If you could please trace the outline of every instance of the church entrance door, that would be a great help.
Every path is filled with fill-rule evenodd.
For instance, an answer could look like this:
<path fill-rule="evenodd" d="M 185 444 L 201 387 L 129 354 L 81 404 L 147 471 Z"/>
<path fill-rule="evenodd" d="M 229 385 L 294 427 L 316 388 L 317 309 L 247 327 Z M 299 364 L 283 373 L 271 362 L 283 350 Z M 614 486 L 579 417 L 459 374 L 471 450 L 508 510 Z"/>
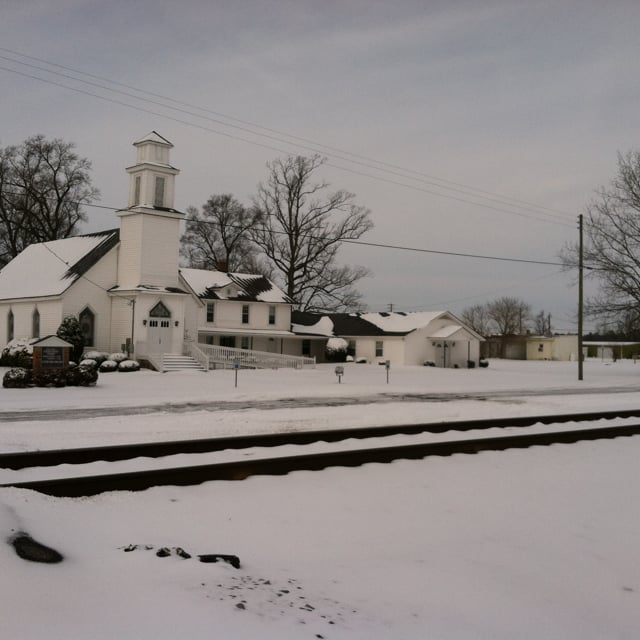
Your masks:
<path fill-rule="evenodd" d="M 149 312 L 147 336 L 147 342 L 151 353 L 163 353 L 172 351 L 171 311 L 161 302 L 158 302 Z"/>

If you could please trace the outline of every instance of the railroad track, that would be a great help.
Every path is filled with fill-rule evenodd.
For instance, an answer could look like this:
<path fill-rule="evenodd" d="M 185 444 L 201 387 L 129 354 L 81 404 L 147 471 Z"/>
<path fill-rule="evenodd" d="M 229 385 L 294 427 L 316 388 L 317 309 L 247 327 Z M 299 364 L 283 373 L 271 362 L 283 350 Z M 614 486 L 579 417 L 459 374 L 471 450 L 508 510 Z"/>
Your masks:
<path fill-rule="evenodd" d="M 0 485 L 32 489 L 53 496 L 76 497 L 93 495 L 107 491 L 122 490 L 137 491 L 160 485 L 191 485 L 213 480 L 238 481 L 254 475 L 281 475 L 300 470 L 319 470 L 334 466 L 354 467 L 369 463 L 387 463 L 400 459 L 418 459 L 430 456 L 449 456 L 459 453 L 472 454 L 484 451 L 492 451 L 640 435 L 640 424 L 510 435 L 348 450 L 217 463 L 110 474 L 18 482 Z M 640 410 L 538 416 L 493 420 L 462 421 L 441 423 L 304 432 L 135 444 L 118 446 L 0 454 L 0 468 L 17 469 L 66 463 L 77 464 L 101 460 L 112 461 L 142 457 L 158 457 L 183 453 L 197 453 L 256 447 L 273 447 L 289 444 L 307 444 L 320 441 L 335 442 L 351 438 L 367 438 L 405 434 L 434 433 L 516 427 L 621 418 L 640 417 Z"/>

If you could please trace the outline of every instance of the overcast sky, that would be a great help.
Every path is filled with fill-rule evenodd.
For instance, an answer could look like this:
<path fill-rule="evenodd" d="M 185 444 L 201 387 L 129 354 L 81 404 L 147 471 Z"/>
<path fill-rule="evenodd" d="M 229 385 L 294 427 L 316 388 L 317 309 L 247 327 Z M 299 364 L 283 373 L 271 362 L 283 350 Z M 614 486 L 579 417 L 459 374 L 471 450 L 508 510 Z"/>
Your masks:
<path fill-rule="evenodd" d="M 616 170 L 617 154 L 637 147 L 639 97 L 640 3 L 636 1 L 388 1 L 283 0 L 162 2 L 158 0 L 2 0 L 0 17 L 0 146 L 15 145 L 36 132 L 74 142 L 79 153 L 92 161 L 94 184 L 102 191 L 101 205 L 126 206 L 128 177 L 123 168 L 134 163 L 133 141 L 154 129 L 173 143 L 172 162 L 179 170 L 176 207 L 201 206 L 211 194 L 231 193 L 248 205 L 258 183 L 266 178 L 266 162 L 282 155 L 321 153 L 329 159 L 317 177 L 357 194 L 356 202 L 371 209 L 375 227 L 363 240 L 430 250 L 554 262 L 564 242 L 577 240 L 577 216 Z M 575 330 L 576 288 L 571 277 L 552 265 L 535 265 L 358 246 L 343 249 L 342 260 L 370 268 L 373 275 L 360 285 L 370 310 L 448 309 L 459 314 L 464 307 L 505 295 L 516 296 L 551 314 L 555 330 Z M 108 210 L 91 208 L 85 232 L 117 227 L 118 219 Z"/>

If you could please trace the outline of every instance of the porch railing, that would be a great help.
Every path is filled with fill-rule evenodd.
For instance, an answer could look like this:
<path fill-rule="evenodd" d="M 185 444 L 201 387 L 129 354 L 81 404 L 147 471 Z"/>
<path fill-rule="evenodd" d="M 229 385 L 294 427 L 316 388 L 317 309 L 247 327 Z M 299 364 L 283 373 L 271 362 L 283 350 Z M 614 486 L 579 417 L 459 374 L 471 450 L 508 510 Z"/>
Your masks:
<path fill-rule="evenodd" d="M 183 344 L 183 349 L 182 351 L 183 355 L 188 356 L 194 359 L 207 371 L 210 367 L 210 360 L 209 355 L 202 350 L 199 345 L 192 341 L 185 341 Z"/>
<path fill-rule="evenodd" d="M 198 343 L 196 347 L 208 356 L 209 368 L 233 368 L 237 365 L 241 368 L 290 368 L 299 369 L 307 367 L 315 368 L 316 362 L 315 358 L 243 349 Z"/>

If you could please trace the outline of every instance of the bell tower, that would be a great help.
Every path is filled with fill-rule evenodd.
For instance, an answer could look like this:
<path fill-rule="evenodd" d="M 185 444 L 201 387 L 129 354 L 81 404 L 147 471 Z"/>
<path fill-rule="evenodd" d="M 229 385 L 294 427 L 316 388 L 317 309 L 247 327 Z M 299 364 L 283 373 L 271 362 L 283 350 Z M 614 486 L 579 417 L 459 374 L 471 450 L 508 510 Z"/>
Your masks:
<path fill-rule="evenodd" d="M 180 222 L 185 218 L 185 214 L 174 209 L 175 178 L 180 172 L 171 165 L 169 155 L 173 144 L 156 132 L 152 131 L 132 144 L 136 149 L 136 164 L 125 169 L 130 176 L 128 208 L 116 212 L 120 219 L 120 249 L 118 269 L 118 286 L 129 289 L 144 286 L 178 287 L 178 269 Z"/>

